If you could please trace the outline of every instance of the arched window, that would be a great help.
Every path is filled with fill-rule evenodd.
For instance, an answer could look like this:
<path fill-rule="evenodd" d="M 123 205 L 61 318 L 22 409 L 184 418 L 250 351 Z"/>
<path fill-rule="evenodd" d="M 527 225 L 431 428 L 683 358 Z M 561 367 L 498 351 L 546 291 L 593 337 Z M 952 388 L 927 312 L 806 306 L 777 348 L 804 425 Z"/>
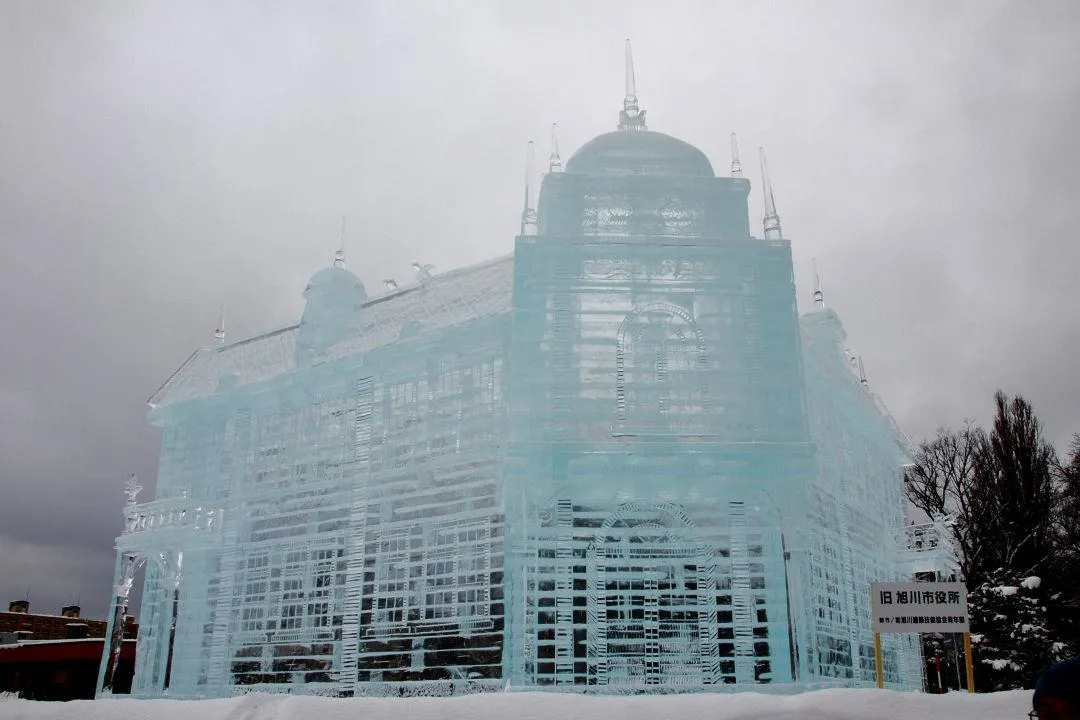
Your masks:
<path fill-rule="evenodd" d="M 703 428 L 700 416 L 706 412 L 707 396 L 704 370 L 708 367 L 706 347 L 702 331 L 685 308 L 668 303 L 652 303 L 637 307 L 625 316 L 617 331 L 616 354 L 616 418 L 613 432 L 618 435 L 653 434 L 700 434 Z"/>

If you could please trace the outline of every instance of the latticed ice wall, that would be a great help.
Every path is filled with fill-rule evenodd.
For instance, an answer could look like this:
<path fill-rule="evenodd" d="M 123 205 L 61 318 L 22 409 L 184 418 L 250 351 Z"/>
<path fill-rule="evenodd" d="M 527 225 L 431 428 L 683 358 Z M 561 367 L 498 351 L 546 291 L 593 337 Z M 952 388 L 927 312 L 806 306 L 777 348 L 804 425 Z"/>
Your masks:
<path fill-rule="evenodd" d="M 792 580 L 799 575 L 785 544 L 813 470 L 813 455 L 806 434 L 788 245 L 784 242 L 677 239 L 627 241 L 622 237 L 562 237 L 543 234 L 518 240 L 506 494 L 509 533 L 507 677 L 518 686 L 575 686 L 611 692 L 651 692 L 792 681 L 798 673 L 791 633 Z"/>
<path fill-rule="evenodd" d="M 505 430 L 505 321 L 459 328 L 443 351 L 420 353 L 412 363 L 427 367 L 423 374 L 403 375 L 385 388 L 384 412 L 374 425 L 374 436 L 386 439 L 375 443 L 371 469 L 371 489 L 365 510 L 363 598 L 360 610 L 356 694 L 380 694 L 390 691 L 388 683 L 415 685 L 391 691 L 434 695 L 451 691 L 442 681 L 469 681 L 475 689 L 497 681 L 501 674 L 503 618 L 503 520 L 499 484 L 501 476 L 500 447 Z"/>
<path fill-rule="evenodd" d="M 902 527 L 902 466 L 910 461 L 898 430 L 866 384 L 844 346 L 845 333 L 837 315 L 827 308 L 805 313 L 801 322 L 804 345 L 804 369 L 811 433 L 816 446 L 818 473 L 811 487 L 807 531 L 811 572 L 805 593 L 810 600 L 813 672 L 821 682 L 869 685 L 876 682 L 869 588 L 872 581 L 914 579 L 904 576 L 904 546 L 897 544 L 897 529 Z M 885 681 L 891 687 L 913 689 L 921 687 L 922 663 L 916 635 L 884 635 L 883 642 Z"/>
<path fill-rule="evenodd" d="M 354 492 L 366 473 L 356 438 L 365 404 L 371 406 L 370 391 L 363 392 L 354 373 L 351 378 L 308 372 L 289 378 L 288 388 L 281 382 L 220 394 L 210 400 L 162 410 L 155 418 L 164 426 L 158 498 L 182 492 L 220 509 L 222 543 L 216 548 L 195 553 L 178 541 L 176 550 L 184 554 L 169 678 L 162 677 L 149 663 L 137 662 L 134 691 L 141 694 L 201 695 L 226 694 L 232 686 L 297 680 L 318 685 L 338 681 L 349 552 L 352 545 L 349 516 Z M 163 609 L 158 574 L 149 566 L 141 614 L 156 628 Z M 169 655 L 167 630 L 140 639 L 139 654 L 148 656 Z"/>
<path fill-rule="evenodd" d="M 219 509 L 221 543 L 210 550 L 187 547 L 182 536 L 170 537 L 170 552 L 183 554 L 180 582 L 152 562 L 148 567 L 141 615 L 150 624 L 140 639 L 134 691 L 144 695 L 202 696 L 230 694 L 245 688 L 327 694 L 382 693 L 389 683 L 416 681 L 420 692 L 433 681 L 468 681 L 476 688 L 501 674 L 503 518 L 498 493 L 500 436 L 504 431 L 503 383 L 507 322 L 506 315 L 418 333 L 410 327 L 401 343 L 324 363 L 299 366 L 268 381 L 231 389 L 231 380 L 210 397 L 155 410 L 155 420 L 164 427 L 158 499 L 180 495 Z M 170 641 L 173 608 L 177 609 L 174 640 Z"/>

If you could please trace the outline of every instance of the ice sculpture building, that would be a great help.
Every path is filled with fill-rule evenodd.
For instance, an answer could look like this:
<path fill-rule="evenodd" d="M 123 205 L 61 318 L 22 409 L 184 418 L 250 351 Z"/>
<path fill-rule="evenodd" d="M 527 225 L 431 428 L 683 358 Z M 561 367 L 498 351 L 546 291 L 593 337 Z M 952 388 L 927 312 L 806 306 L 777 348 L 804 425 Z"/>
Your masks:
<path fill-rule="evenodd" d="M 679 139 L 647 129 L 628 64 L 627 92 L 618 128 L 585 144 L 564 165 L 555 147 L 534 208 L 528 193 L 514 255 L 439 275 L 419 265 L 417 281 L 372 297 L 339 256 L 310 280 L 300 323 L 242 341 L 198 349 L 152 397 L 150 420 L 164 430 L 156 498 L 139 504 L 133 479 L 118 548 L 113 618 L 123 618 L 137 568 L 145 567 L 134 694 L 188 697 L 226 695 L 251 689 L 326 694 L 439 694 L 504 689 L 547 689 L 623 693 L 872 685 L 875 679 L 868 584 L 909 574 L 901 500 L 901 468 L 908 460 L 901 437 L 844 350 L 844 329 L 816 290 L 812 310 L 797 315 L 790 242 L 783 237 L 761 155 L 766 212 L 763 237 L 752 236 L 746 200 L 751 189 L 734 152 L 730 176 L 718 176 L 705 153 Z M 893 635 L 885 639 L 885 676 L 891 687 L 919 687 L 922 666 L 913 640 Z M 102 686 L 110 687 L 111 663 L 102 663 Z"/>

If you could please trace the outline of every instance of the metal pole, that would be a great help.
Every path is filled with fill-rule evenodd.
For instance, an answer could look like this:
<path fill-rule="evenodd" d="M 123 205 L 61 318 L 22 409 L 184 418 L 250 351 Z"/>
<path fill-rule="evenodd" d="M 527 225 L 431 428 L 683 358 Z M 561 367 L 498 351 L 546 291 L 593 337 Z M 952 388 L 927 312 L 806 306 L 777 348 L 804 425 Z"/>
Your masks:
<path fill-rule="evenodd" d="M 956 674 L 957 688 L 959 690 L 963 688 L 963 682 L 960 669 L 961 659 L 957 634 L 951 634 L 950 638 L 953 660 L 953 666 Z"/>

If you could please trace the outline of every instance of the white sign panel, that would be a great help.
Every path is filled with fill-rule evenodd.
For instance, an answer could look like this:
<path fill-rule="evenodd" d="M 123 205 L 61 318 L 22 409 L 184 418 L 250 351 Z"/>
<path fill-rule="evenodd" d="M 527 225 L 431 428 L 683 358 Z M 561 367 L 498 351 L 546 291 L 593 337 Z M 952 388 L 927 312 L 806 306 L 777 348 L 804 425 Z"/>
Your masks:
<path fill-rule="evenodd" d="M 965 586 L 959 582 L 909 582 L 905 583 L 872 583 L 871 590 L 873 621 L 873 631 L 880 633 L 952 633 L 969 632 L 970 627 Z"/>

